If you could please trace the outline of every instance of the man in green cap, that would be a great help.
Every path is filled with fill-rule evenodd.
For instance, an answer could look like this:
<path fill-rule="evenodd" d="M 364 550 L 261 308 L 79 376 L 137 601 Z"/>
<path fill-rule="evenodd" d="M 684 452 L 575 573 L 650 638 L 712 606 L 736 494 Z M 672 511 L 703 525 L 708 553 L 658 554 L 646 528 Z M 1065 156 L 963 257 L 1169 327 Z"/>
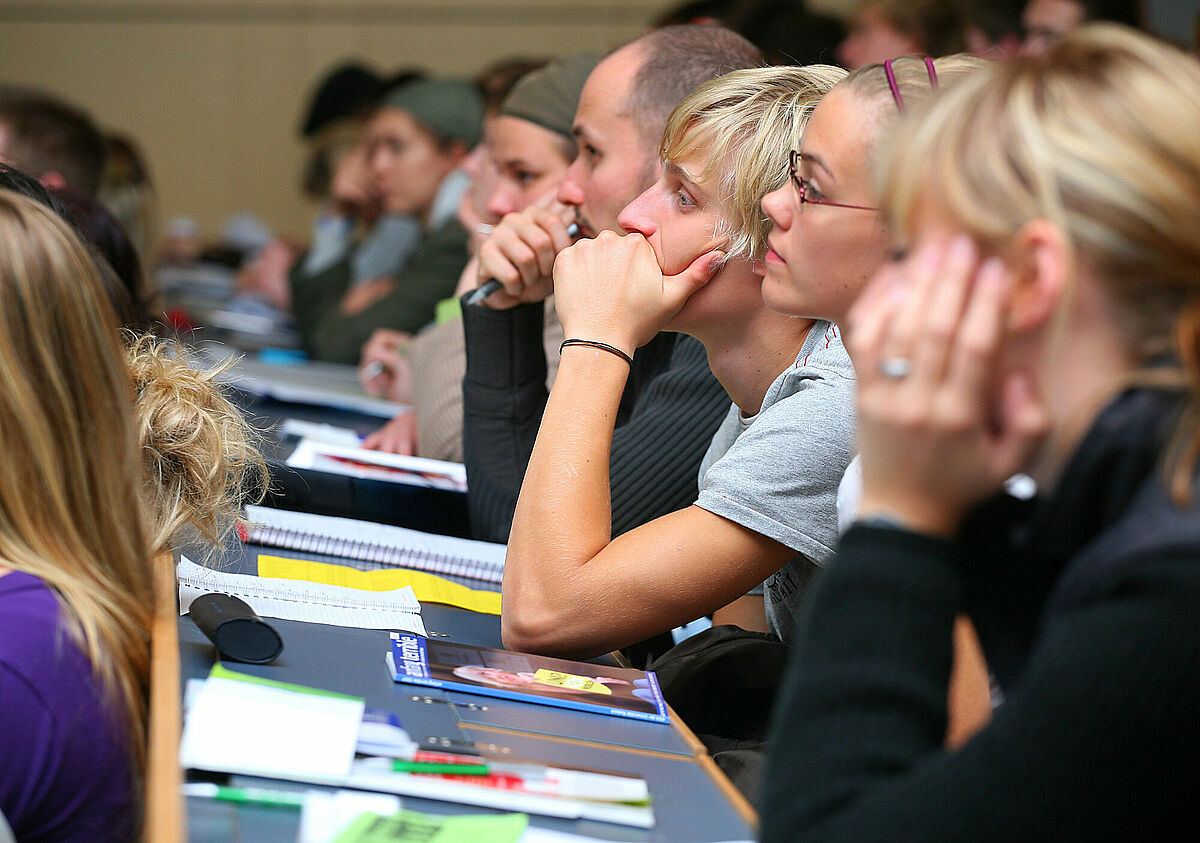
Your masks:
<path fill-rule="evenodd" d="M 454 79 L 421 79 L 386 94 L 367 121 L 364 137 L 364 161 L 370 189 L 388 213 L 413 215 L 421 224 L 421 241 L 403 267 L 392 273 L 351 286 L 349 260 L 342 260 L 315 276 L 292 275 L 292 311 L 306 351 L 314 358 L 348 364 L 357 363 L 362 346 L 378 327 L 414 333 L 433 319 L 436 303 L 451 294 L 467 258 L 466 233 L 453 217 L 464 182 L 453 174 L 469 150 L 480 139 L 483 111 L 481 95 L 472 84 Z"/>

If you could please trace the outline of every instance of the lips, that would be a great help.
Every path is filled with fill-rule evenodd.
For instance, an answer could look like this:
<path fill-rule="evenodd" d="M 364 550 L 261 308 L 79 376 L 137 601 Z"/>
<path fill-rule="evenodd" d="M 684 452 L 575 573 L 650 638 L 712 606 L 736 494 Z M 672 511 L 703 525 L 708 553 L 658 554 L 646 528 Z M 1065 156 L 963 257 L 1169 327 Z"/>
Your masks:
<path fill-rule="evenodd" d="M 769 248 L 764 258 L 766 263 L 774 263 L 782 265 L 786 265 L 786 261 L 772 248 Z"/>

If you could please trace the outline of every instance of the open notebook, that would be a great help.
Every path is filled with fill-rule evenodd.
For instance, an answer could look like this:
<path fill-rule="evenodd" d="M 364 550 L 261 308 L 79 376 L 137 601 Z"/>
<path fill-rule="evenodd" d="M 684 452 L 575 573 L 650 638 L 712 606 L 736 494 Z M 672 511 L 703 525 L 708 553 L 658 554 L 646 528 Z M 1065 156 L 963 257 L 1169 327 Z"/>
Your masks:
<path fill-rule="evenodd" d="M 245 511 L 251 526 L 244 533 L 248 541 L 282 548 L 371 561 L 437 573 L 470 578 L 497 584 L 502 580 L 506 545 L 431 534 L 405 528 L 358 520 L 301 513 L 249 505 Z"/>

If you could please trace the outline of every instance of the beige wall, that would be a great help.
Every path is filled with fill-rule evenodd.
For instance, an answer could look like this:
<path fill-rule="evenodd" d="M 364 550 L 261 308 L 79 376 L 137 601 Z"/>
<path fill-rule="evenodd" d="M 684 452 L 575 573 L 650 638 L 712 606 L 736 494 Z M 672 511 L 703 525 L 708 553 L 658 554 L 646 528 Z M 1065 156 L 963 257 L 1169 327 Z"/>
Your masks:
<path fill-rule="evenodd" d="M 403 65 L 421 65 L 435 72 L 472 74 L 493 60 L 515 53 L 548 56 L 609 47 L 637 34 L 673 0 L 258 0 L 3 0 L 0 4 L 0 82 L 40 86 L 89 109 L 102 127 L 130 134 L 145 151 L 160 196 L 160 219 L 191 215 L 211 234 L 230 213 L 249 208 L 277 231 L 306 236 L 312 210 L 300 196 L 297 185 L 304 152 L 295 132 L 313 82 L 336 62 L 358 57 L 387 72 Z M 843 8 L 850 0 L 813 0 L 813 8 Z"/>
<path fill-rule="evenodd" d="M 0 82 L 40 86 L 87 108 L 102 126 L 130 134 L 143 146 L 160 194 L 161 218 L 190 214 L 211 234 L 232 211 L 251 208 L 276 230 L 305 235 L 311 213 L 296 187 L 304 153 L 295 131 L 314 80 L 333 64 L 351 56 L 364 59 L 383 71 L 414 63 L 434 71 L 471 74 L 493 60 L 516 52 L 547 56 L 587 49 L 603 49 L 639 33 L 662 4 L 659 0 L 566 2 L 562 0 L 303 0 L 34 0 L 29 3 L 6 0 L 0 7 Z"/>

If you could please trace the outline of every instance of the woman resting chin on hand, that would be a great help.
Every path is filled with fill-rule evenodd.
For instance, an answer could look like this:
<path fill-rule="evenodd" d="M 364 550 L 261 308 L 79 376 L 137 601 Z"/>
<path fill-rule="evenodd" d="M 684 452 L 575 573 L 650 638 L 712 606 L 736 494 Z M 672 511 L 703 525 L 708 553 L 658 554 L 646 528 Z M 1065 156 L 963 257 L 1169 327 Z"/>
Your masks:
<path fill-rule="evenodd" d="M 1194 761 L 1200 748 L 1200 624 L 1200 510 L 1195 499 L 1200 410 L 1200 146 L 1200 66 L 1173 48 L 1124 28 L 1096 26 L 1078 30 L 1044 57 L 996 64 L 965 78 L 905 125 L 887 155 L 883 194 L 899 258 L 879 272 L 850 315 L 850 348 L 860 375 L 859 409 L 863 483 L 860 517 L 817 584 L 776 712 L 764 797 L 763 840 L 1165 839 L 1193 818 Z M 989 724 L 954 751 L 943 746 L 954 617 L 964 610 L 974 623 L 1001 699 Z M 1003 495 L 1003 482 L 1018 471 L 1035 479 L 1040 494 L 1030 502 Z"/>

